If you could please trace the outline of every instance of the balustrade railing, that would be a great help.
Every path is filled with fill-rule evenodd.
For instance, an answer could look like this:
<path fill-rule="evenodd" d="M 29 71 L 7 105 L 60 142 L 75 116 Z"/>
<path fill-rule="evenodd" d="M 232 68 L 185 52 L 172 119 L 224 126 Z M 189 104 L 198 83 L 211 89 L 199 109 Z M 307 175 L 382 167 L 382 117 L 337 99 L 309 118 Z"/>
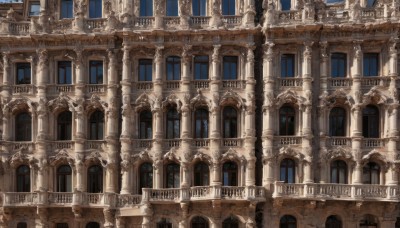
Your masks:
<path fill-rule="evenodd" d="M 273 197 L 289 196 L 293 197 L 294 196 L 303 196 L 304 186 L 303 184 L 290 184 L 282 182 L 275 182 L 274 189 Z"/>
<path fill-rule="evenodd" d="M 164 146 L 165 148 L 178 147 L 181 145 L 181 140 L 179 139 L 168 139 L 164 140 Z"/>
<path fill-rule="evenodd" d="M 222 83 L 222 87 L 225 88 L 230 88 L 241 89 L 245 88 L 245 83 L 246 85 L 245 81 L 241 80 L 223 80 Z"/>
<path fill-rule="evenodd" d="M 212 194 L 211 196 L 212 191 L 211 186 L 197 186 L 195 187 L 191 187 L 189 191 L 190 200 L 191 199 L 204 199 L 211 198 Z"/>
<path fill-rule="evenodd" d="M 366 148 L 367 148 L 384 147 L 385 145 L 385 141 L 384 139 L 376 138 L 363 138 L 362 143 L 363 147 Z"/>
<path fill-rule="evenodd" d="M 285 145 L 297 145 L 302 143 L 302 137 L 298 136 L 276 136 L 274 137 L 278 146 Z"/>
<path fill-rule="evenodd" d="M 26 21 L 28 22 L 9 22 L 9 30 L 11 34 L 16 35 L 28 35 L 30 32 L 30 22 Z"/>
<path fill-rule="evenodd" d="M 72 204 L 73 200 L 73 193 L 71 192 L 49 192 L 49 196 L 48 199 L 50 204 Z"/>
<path fill-rule="evenodd" d="M 152 90 L 153 88 L 153 82 L 137 82 L 135 87 L 136 87 L 137 90 Z"/>
<path fill-rule="evenodd" d="M 139 195 L 122 194 L 117 196 L 117 207 L 127 207 L 135 205 L 137 205 L 141 204 L 142 197 L 143 196 Z"/>
<path fill-rule="evenodd" d="M 209 147 L 209 143 L 210 143 L 209 139 L 193 139 L 192 142 L 192 146 L 197 147 Z"/>
<path fill-rule="evenodd" d="M 212 17 L 195 16 L 192 16 L 191 18 L 191 22 L 192 26 L 208 26 L 210 22 L 210 18 Z"/>
<path fill-rule="evenodd" d="M 178 80 L 167 80 L 169 81 L 165 81 L 164 84 L 164 88 L 168 90 L 172 90 L 179 89 L 180 87 L 180 81 Z"/>
<path fill-rule="evenodd" d="M 300 22 L 302 21 L 302 12 L 300 11 L 282 11 L 278 13 L 278 22 L 281 24 L 291 23 Z"/>
<path fill-rule="evenodd" d="M 103 201 L 104 194 L 102 193 L 86 193 L 85 201 L 87 204 L 102 205 L 103 203 L 102 199 Z"/>
<path fill-rule="evenodd" d="M 327 139 L 327 146 L 333 147 L 338 146 L 351 146 L 351 138 L 349 137 L 331 137 Z"/>
<path fill-rule="evenodd" d="M 90 140 L 86 141 L 86 148 L 88 149 L 101 150 L 105 144 L 106 142 L 103 140 Z"/>
<path fill-rule="evenodd" d="M 73 93 L 74 91 L 74 86 L 72 85 L 64 85 L 59 84 L 55 85 L 50 85 L 46 88 L 48 88 L 48 92 L 51 93 L 62 93 L 60 92 L 67 93 Z"/>
<path fill-rule="evenodd" d="M 167 17 L 169 16 L 163 18 L 164 24 L 165 26 L 170 27 L 180 25 L 180 17 Z"/>
<path fill-rule="evenodd" d="M 60 20 L 55 20 L 53 24 L 52 23 L 52 28 L 53 32 L 65 32 L 69 30 L 71 30 L 73 21 L 73 19 L 62 19 Z"/>
<path fill-rule="evenodd" d="M 104 27 L 106 22 L 106 19 L 104 18 L 100 18 L 98 19 L 86 19 L 85 22 L 87 28 L 91 30 L 96 29 L 100 29 Z"/>
<path fill-rule="evenodd" d="M 207 80 L 195 80 L 194 82 L 193 80 L 194 88 L 197 89 L 208 89 L 209 87 L 209 81 Z"/>
<path fill-rule="evenodd" d="M 180 198 L 180 190 L 179 188 L 171 189 L 143 189 L 143 191 L 147 191 L 149 201 L 178 201 Z"/>
<path fill-rule="evenodd" d="M 228 26 L 228 27 L 241 25 L 242 21 L 242 16 L 222 16 L 222 18 L 221 18 L 225 25 Z"/>
<path fill-rule="evenodd" d="M 234 138 L 226 138 L 222 139 L 222 146 L 227 147 L 238 147 L 242 146 L 242 139 Z"/>
<path fill-rule="evenodd" d="M 377 77 L 363 76 L 365 77 L 361 77 L 361 86 L 364 87 L 382 86 L 389 86 L 390 81 L 390 77 L 376 76 Z"/>
<path fill-rule="evenodd" d="M 303 85 L 303 81 L 302 78 L 278 78 L 280 87 L 300 87 Z"/>
<path fill-rule="evenodd" d="M 35 147 L 35 144 L 34 143 L 29 141 L 30 142 L 12 142 L 12 150 L 16 150 L 25 149 L 29 151 L 33 151 Z"/>
<path fill-rule="evenodd" d="M 355 191 L 355 197 L 358 198 L 387 198 L 388 188 L 387 186 L 373 185 L 356 185 L 355 187 L 354 185 Z"/>
<path fill-rule="evenodd" d="M 94 84 L 88 84 L 87 87 L 87 92 L 90 93 L 102 93 L 106 92 L 106 90 L 107 86 L 102 84 L 98 85 L 100 84 L 92 85 Z"/>
<path fill-rule="evenodd" d="M 12 90 L 13 94 L 33 94 L 34 92 L 34 85 L 25 84 L 23 85 L 16 85 L 12 86 Z"/>
<path fill-rule="evenodd" d="M 352 80 L 349 78 L 330 78 L 328 80 L 329 82 L 329 86 L 333 88 L 340 87 L 348 87 L 352 86 Z"/>
<path fill-rule="evenodd" d="M 154 17 L 139 17 L 135 19 L 135 26 L 140 27 L 152 27 L 154 23 L 155 20 Z"/>
<path fill-rule="evenodd" d="M 151 139 L 136 139 L 138 140 L 133 140 L 133 147 L 136 148 L 148 148 L 152 147 L 153 140 Z"/>
<path fill-rule="evenodd" d="M 74 147 L 74 143 L 73 141 L 69 141 L 65 140 L 66 141 L 61 140 L 59 141 L 53 141 L 53 148 L 56 149 L 73 149 Z"/>
<path fill-rule="evenodd" d="M 21 205 L 23 206 L 32 205 L 36 204 L 38 201 L 38 195 L 37 193 L 25 192 L 6 192 L 8 193 L 4 193 L 4 205 L 16 206 Z"/>
<path fill-rule="evenodd" d="M 245 187 L 243 186 L 240 187 L 222 186 L 221 191 L 221 197 L 224 199 L 245 199 Z"/>

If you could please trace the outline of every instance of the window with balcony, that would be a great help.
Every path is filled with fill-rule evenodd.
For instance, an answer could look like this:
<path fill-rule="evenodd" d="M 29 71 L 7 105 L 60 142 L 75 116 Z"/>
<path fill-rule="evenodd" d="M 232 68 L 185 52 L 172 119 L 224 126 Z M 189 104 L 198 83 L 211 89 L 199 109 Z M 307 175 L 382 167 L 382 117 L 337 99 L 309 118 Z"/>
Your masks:
<path fill-rule="evenodd" d="M 73 18 L 73 0 L 61 0 L 60 5 L 60 19 L 69 18 Z"/>
<path fill-rule="evenodd" d="M 149 110 L 145 110 L 141 112 L 139 116 L 139 138 L 142 139 L 152 139 L 152 114 Z"/>
<path fill-rule="evenodd" d="M 238 57 L 236 56 L 224 56 L 223 59 L 223 80 L 237 80 L 238 72 Z"/>
<path fill-rule="evenodd" d="M 237 120 L 238 118 L 237 111 L 235 108 L 228 106 L 223 109 L 223 137 L 226 138 L 237 138 L 238 136 L 238 127 Z"/>
<path fill-rule="evenodd" d="M 363 184 L 380 184 L 380 167 L 377 163 L 373 162 L 368 162 L 363 168 Z"/>
<path fill-rule="evenodd" d="M 195 216 L 197 217 L 192 218 L 191 223 L 191 228 L 209 228 L 209 226 L 208 221 L 204 218 L 199 216 Z"/>
<path fill-rule="evenodd" d="M 239 228 L 239 220 L 235 217 L 231 216 L 227 218 L 223 221 L 222 225 L 222 228 Z"/>
<path fill-rule="evenodd" d="M 296 218 L 290 215 L 285 215 L 281 217 L 280 222 L 280 226 L 278 227 L 283 228 L 296 228 L 297 226 L 297 222 Z"/>
<path fill-rule="evenodd" d="M 23 222 L 19 222 L 17 225 L 17 228 L 27 228 L 27 223 Z"/>
<path fill-rule="evenodd" d="M 283 136 L 288 135 L 295 135 L 295 109 L 289 106 L 284 106 L 280 108 L 279 113 L 279 135 Z"/>
<path fill-rule="evenodd" d="M 235 8 L 236 8 L 235 4 L 235 0 L 222 0 L 222 15 L 235 15 Z"/>
<path fill-rule="evenodd" d="M 332 215 L 330 216 L 326 219 L 325 228 L 342 228 L 343 226 L 342 222 L 340 218 L 341 217 L 339 217 L 335 215 Z"/>
<path fill-rule="evenodd" d="M 18 85 L 27 84 L 31 84 L 31 64 L 29 63 L 17 63 L 16 66 L 16 74 L 17 72 L 16 83 Z"/>
<path fill-rule="evenodd" d="M 166 58 L 166 66 L 167 80 L 180 80 L 181 78 L 181 57 L 171 56 Z"/>
<path fill-rule="evenodd" d="M 166 130 L 167 135 L 166 139 L 173 139 L 180 138 L 180 115 L 177 111 L 176 108 L 172 108 L 168 110 L 167 115 L 167 132 Z"/>
<path fill-rule="evenodd" d="M 95 222 L 89 222 L 86 226 L 86 228 L 100 228 L 100 227 L 99 223 Z"/>
<path fill-rule="evenodd" d="M 193 16 L 206 16 L 207 0 L 193 0 L 192 3 L 192 12 Z"/>
<path fill-rule="evenodd" d="M 72 76 L 71 65 L 71 61 L 59 61 L 58 64 L 58 78 L 57 83 L 60 84 L 72 84 Z"/>
<path fill-rule="evenodd" d="M 139 81 L 152 81 L 152 74 L 153 64 L 151 59 L 140 59 L 139 62 Z"/>
<path fill-rule="evenodd" d="M 210 179 L 209 170 L 209 165 L 204 162 L 199 162 L 195 164 L 194 169 L 194 186 L 208 186 L 209 184 L 209 177 Z"/>
<path fill-rule="evenodd" d="M 332 53 L 331 56 L 331 77 L 334 78 L 341 78 L 346 77 L 347 73 L 347 55 L 344 53 Z"/>
<path fill-rule="evenodd" d="M 57 192 L 71 192 L 72 190 L 72 171 L 70 166 L 68 165 L 61 165 L 57 170 Z"/>
<path fill-rule="evenodd" d="M 138 177 L 140 178 L 139 183 L 140 183 L 139 190 L 139 194 L 141 194 L 143 188 L 153 188 L 153 167 L 151 163 L 146 162 L 146 163 L 141 164 L 140 168 L 139 169 L 140 176 Z"/>
<path fill-rule="evenodd" d="M 25 165 L 22 165 L 18 167 L 16 171 L 16 182 L 17 192 L 30 192 L 30 170 L 29 166 Z"/>
<path fill-rule="evenodd" d="M 166 16 L 178 16 L 178 0 L 166 0 Z"/>
<path fill-rule="evenodd" d="M 88 185 L 87 188 L 87 192 L 92 193 L 102 193 L 103 191 L 103 170 L 101 166 L 97 165 L 93 165 L 88 168 L 87 175 L 87 181 Z"/>
<path fill-rule="evenodd" d="M 209 78 L 209 60 L 208 56 L 195 56 L 194 59 L 194 79 L 197 80 L 208 80 Z"/>
<path fill-rule="evenodd" d="M 331 109 L 329 117 L 329 135 L 331 136 L 338 137 L 336 136 L 342 137 L 346 135 L 346 113 L 345 109 L 339 107 L 335 107 Z"/>
<path fill-rule="evenodd" d="M 56 228 L 69 228 L 68 225 L 68 223 L 56 223 Z"/>
<path fill-rule="evenodd" d="M 175 163 L 168 163 L 166 167 L 166 188 L 179 188 L 180 186 L 180 168 L 179 164 Z"/>
<path fill-rule="evenodd" d="M 367 105 L 363 110 L 362 123 L 362 127 L 363 137 L 368 138 L 379 138 L 379 120 L 380 122 L 379 115 L 379 111 L 377 107 L 372 105 Z"/>
<path fill-rule="evenodd" d="M 162 220 L 157 223 L 157 228 L 172 228 L 172 223 L 166 219 L 164 217 Z"/>
<path fill-rule="evenodd" d="M 280 181 L 282 181 L 286 183 L 295 183 L 295 163 L 292 159 L 286 158 L 287 159 L 283 159 L 280 164 Z"/>
<path fill-rule="evenodd" d="M 280 0 L 281 6 L 281 10 L 283 11 L 287 11 L 291 10 L 291 0 Z"/>
<path fill-rule="evenodd" d="M 363 75 L 368 77 L 369 76 L 379 76 L 379 54 L 377 53 L 364 53 L 363 56 Z"/>
<path fill-rule="evenodd" d="M 375 5 L 376 1 L 377 0 L 367 0 L 367 7 L 373 7 Z"/>
<path fill-rule="evenodd" d="M 104 113 L 101 111 L 95 111 L 90 115 L 89 122 L 89 139 L 92 140 L 103 140 L 104 138 Z"/>
<path fill-rule="evenodd" d="M 153 16 L 153 0 L 140 0 L 140 16 Z"/>
<path fill-rule="evenodd" d="M 89 61 L 89 72 L 90 78 L 89 83 L 92 84 L 103 84 L 103 61 Z"/>
<path fill-rule="evenodd" d="M 71 140 L 72 132 L 72 113 L 69 111 L 64 111 L 58 115 L 57 122 L 57 140 Z"/>
<path fill-rule="evenodd" d="M 39 2 L 34 1 L 30 1 L 32 2 L 29 2 L 29 10 L 28 15 L 31 16 L 39 16 L 40 12 L 40 2 L 38 1 Z"/>
<path fill-rule="evenodd" d="M 201 108 L 196 110 L 194 115 L 195 123 L 195 132 L 194 137 L 197 138 L 208 138 L 208 130 L 209 114 L 208 110 L 204 109 L 205 108 Z"/>
<path fill-rule="evenodd" d="M 102 0 L 89 0 L 89 18 L 102 18 Z"/>
<path fill-rule="evenodd" d="M 346 184 L 347 184 L 347 165 L 344 161 L 340 160 L 336 160 L 331 163 L 331 183 Z"/>
<path fill-rule="evenodd" d="M 229 162 L 225 162 L 223 165 L 223 170 L 222 168 L 223 174 L 223 186 L 238 186 L 238 167 L 236 163 L 231 161 Z"/>
<path fill-rule="evenodd" d="M 281 77 L 284 78 L 291 78 L 295 77 L 295 55 L 293 54 L 282 54 L 281 57 Z"/>
<path fill-rule="evenodd" d="M 15 121 L 15 140 L 18 141 L 32 141 L 32 119 L 30 114 L 26 112 L 24 112 L 17 115 L 16 114 Z"/>

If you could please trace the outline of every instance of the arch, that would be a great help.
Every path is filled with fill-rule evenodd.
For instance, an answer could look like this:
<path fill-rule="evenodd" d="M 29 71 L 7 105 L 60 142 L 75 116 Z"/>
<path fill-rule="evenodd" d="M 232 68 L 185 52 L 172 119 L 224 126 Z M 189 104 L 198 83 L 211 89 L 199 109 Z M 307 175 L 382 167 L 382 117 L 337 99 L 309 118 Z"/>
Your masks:
<path fill-rule="evenodd" d="M 380 178 L 381 168 L 377 163 L 373 162 L 369 162 L 363 166 L 363 184 L 380 184 Z"/>
<path fill-rule="evenodd" d="M 180 138 L 180 119 L 181 119 L 180 115 L 175 107 L 172 107 L 168 109 L 166 116 L 166 137 L 167 139 L 171 139 Z"/>
<path fill-rule="evenodd" d="M 57 192 L 71 192 L 72 190 L 72 170 L 70 166 L 68 165 L 62 165 L 57 168 Z"/>
<path fill-rule="evenodd" d="M 25 165 L 20 165 L 16 170 L 16 187 L 17 192 L 30 192 L 30 170 L 29 166 Z"/>
<path fill-rule="evenodd" d="M 222 172 L 223 186 L 238 186 L 238 166 L 236 162 L 230 161 L 225 161 L 222 167 Z"/>
<path fill-rule="evenodd" d="M 209 165 L 206 163 L 202 161 L 196 162 L 193 169 L 194 175 L 193 181 L 194 181 L 193 185 L 196 186 L 208 186 L 210 181 L 210 176 Z"/>
<path fill-rule="evenodd" d="M 168 220 L 170 219 L 163 218 L 158 222 L 157 223 L 157 228 L 172 228 L 172 223 Z"/>
<path fill-rule="evenodd" d="M 295 118 L 296 114 L 295 109 L 291 106 L 287 105 L 283 105 L 279 110 L 279 135 L 295 135 L 295 125 L 296 123 Z"/>
<path fill-rule="evenodd" d="M 380 122 L 379 114 L 379 110 L 376 106 L 372 105 L 368 105 L 363 109 L 362 114 L 362 129 L 363 137 L 368 138 L 379 138 L 379 134 L 380 130 L 379 125 L 380 125 L 379 120 Z"/>
<path fill-rule="evenodd" d="M 174 162 L 169 162 L 171 163 L 166 164 L 165 169 L 165 182 L 166 188 L 179 188 L 180 186 L 180 166 L 179 164 Z"/>
<path fill-rule="evenodd" d="M 103 191 L 103 168 L 99 165 L 93 165 L 89 167 L 87 173 L 87 184 L 88 184 L 87 188 L 87 192 L 92 193 L 102 193 Z"/>
<path fill-rule="evenodd" d="M 286 183 L 295 183 L 296 181 L 295 175 L 296 173 L 296 164 L 294 160 L 289 158 L 284 158 L 280 163 L 280 181 L 284 181 Z"/>
<path fill-rule="evenodd" d="M 27 228 L 28 227 L 26 222 L 20 222 L 17 224 L 17 228 Z"/>
<path fill-rule="evenodd" d="M 89 139 L 92 140 L 100 140 L 104 139 L 104 112 L 100 111 L 101 110 L 96 110 L 90 115 L 89 122 Z"/>
<path fill-rule="evenodd" d="M 229 90 L 223 94 L 220 100 L 219 105 L 222 106 L 232 106 L 238 109 L 242 108 L 244 106 L 244 102 L 242 97 L 237 93 L 231 90 Z"/>
<path fill-rule="evenodd" d="M 325 224 L 325 228 L 342 228 L 343 226 L 343 225 L 342 221 L 340 217 L 336 215 L 330 215 L 326 220 Z"/>
<path fill-rule="evenodd" d="M 152 115 L 151 111 L 148 110 L 144 110 L 140 112 L 139 117 L 139 138 L 142 139 L 151 139 L 152 137 Z"/>
<path fill-rule="evenodd" d="M 208 138 L 209 126 L 209 113 L 207 109 L 203 108 L 199 108 L 195 110 L 194 117 L 194 130 L 195 130 L 194 134 L 194 138 Z"/>
<path fill-rule="evenodd" d="M 348 180 L 348 170 L 346 162 L 345 162 L 341 160 L 336 160 L 331 162 L 331 179 L 330 177 L 331 183 L 346 184 L 347 184 Z"/>
<path fill-rule="evenodd" d="M 237 138 L 238 136 L 238 115 L 237 111 L 234 107 L 230 106 L 227 106 L 223 108 L 223 137 L 226 138 Z"/>
<path fill-rule="evenodd" d="M 143 187 L 144 188 L 153 188 L 153 165 L 149 162 L 145 162 L 141 164 L 139 168 L 139 192 L 141 195 Z"/>
<path fill-rule="evenodd" d="M 86 228 L 100 228 L 100 224 L 96 222 L 89 222 L 88 224 L 87 222 Z"/>
<path fill-rule="evenodd" d="M 297 220 L 294 216 L 290 215 L 285 215 L 281 217 L 280 222 L 280 228 L 296 228 L 297 226 Z"/>
<path fill-rule="evenodd" d="M 230 215 L 232 216 L 229 217 L 224 220 L 223 220 L 222 224 L 222 228 L 239 228 L 239 219 L 234 216 Z"/>
<path fill-rule="evenodd" d="M 32 119 L 31 115 L 27 112 L 21 112 L 15 116 L 15 140 L 18 141 L 32 141 Z"/>
<path fill-rule="evenodd" d="M 204 218 L 200 216 L 196 216 L 191 219 L 191 228 L 209 228 L 209 224 L 207 220 L 207 219 Z"/>
<path fill-rule="evenodd" d="M 365 214 L 360 220 L 360 227 L 364 227 L 373 228 L 373 227 L 377 228 L 379 224 L 379 221 L 377 217 L 373 215 L 369 214 Z"/>
<path fill-rule="evenodd" d="M 71 140 L 72 134 L 72 113 L 69 111 L 64 111 L 59 114 L 57 118 L 57 140 Z"/>
<path fill-rule="evenodd" d="M 329 119 L 329 135 L 332 136 L 345 136 L 346 134 L 346 110 L 343 108 L 339 107 L 335 107 L 330 110 Z"/>

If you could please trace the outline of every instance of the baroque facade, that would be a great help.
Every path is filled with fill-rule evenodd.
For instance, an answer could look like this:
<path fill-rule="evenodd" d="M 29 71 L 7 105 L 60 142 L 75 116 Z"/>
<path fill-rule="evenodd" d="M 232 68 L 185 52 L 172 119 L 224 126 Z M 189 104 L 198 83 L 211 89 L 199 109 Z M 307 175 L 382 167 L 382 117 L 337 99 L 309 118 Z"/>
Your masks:
<path fill-rule="evenodd" d="M 398 50 L 400 3 L 396 0 L 267 0 L 263 1 L 241 0 L 88 0 L 26 1 L 0 4 L 1 96 L 0 227 L 75 228 L 189 227 L 194 228 L 306 227 L 333 228 L 373 227 L 386 228 L 400 227 L 400 201 L 398 141 L 399 137 Z"/>

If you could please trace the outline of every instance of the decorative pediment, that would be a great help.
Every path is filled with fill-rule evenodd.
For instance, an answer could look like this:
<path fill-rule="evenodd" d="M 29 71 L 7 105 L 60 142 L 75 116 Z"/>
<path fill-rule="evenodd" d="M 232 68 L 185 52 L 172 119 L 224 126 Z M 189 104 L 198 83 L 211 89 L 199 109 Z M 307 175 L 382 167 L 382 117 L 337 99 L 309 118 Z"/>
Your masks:
<path fill-rule="evenodd" d="M 285 147 L 280 148 L 279 153 L 279 160 L 284 158 L 285 157 L 290 157 L 298 160 L 299 161 L 305 160 L 304 159 L 304 155 L 300 153 L 300 152 L 290 145 Z"/>
<path fill-rule="evenodd" d="M 304 98 L 301 97 L 296 94 L 297 93 L 290 89 L 288 89 L 278 95 L 275 100 L 275 103 L 277 107 L 279 107 L 286 103 L 299 105 L 303 104 L 303 102 Z"/>
<path fill-rule="evenodd" d="M 148 161 L 152 160 L 149 152 L 150 152 L 148 148 L 145 149 L 138 154 L 136 154 L 132 155 L 132 158 L 133 162 L 142 161 Z"/>
<path fill-rule="evenodd" d="M 206 97 L 203 95 L 201 89 L 197 90 L 197 95 L 193 98 L 190 101 L 190 105 L 192 109 L 194 109 L 201 106 L 207 106 L 210 110 L 211 108 L 211 100 Z"/>
<path fill-rule="evenodd" d="M 98 95 L 94 94 L 92 94 L 92 96 L 85 102 L 86 106 L 86 110 L 88 111 L 93 110 L 100 110 L 107 111 L 108 109 L 108 104 L 104 101 L 102 101 L 100 97 Z"/>
<path fill-rule="evenodd" d="M 205 162 L 209 163 L 207 164 L 212 164 L 212 158 L 210 156 L 199 151 L 194 155 L 193 160 L 199 160 Z"/>
<path fill-rule="evenodd" d="M 136 99 L 135 104 L 135 110 L 138 111 L 145 109 L 147 109 L 151 110 L 154 104 L 154 100 L 150 98 L 149 94 L 143 93 Z"/>
<path fill-rule="evenodd" d="M 374 149 L 367 154 L 362 157 L 361 162 L 364 164 L 372 160 L 375 160 L 387 165 L 388 161 L 385 156 L 382 155 L 379 151 Z"/>
<path fill-rule="evenodd" d="M 47 104 L 50 109 L 50 110 L 54 111 L 63 110 L 68 110 L 72 112 L 75 110 L 74 105 L 75 107 L 73 100 L 65 94 L 61 92 L 58 97 L 54 99 L 49 101 Z"/>
<path fill-rule="evenodd" d="M 168 107 L 169 105 L 176 106 L 177 110 L 177 111 L 181 111 L 180 110 L 182 106 L 182 103 L 178 97 L 174 94 L 170 94 L 170 95 L 166 97 L 164 101 L 162 102 L 162 106 L 164 109 Z"/>
<path fill-rule="evenodd" d="M 324 156 L 325 160 L 328 161 L 338 158 L 341 158 L 347 160 L 351 160 L 353 157 L 351 152 L 351 148 L 350 147 L 346 147 L 338 146 L 332 149 L 327 151 L 327 152 Z"/>
<path fill-rule="evenodd" d="M 19 151 L 10 156 L 8 160 L 11 167 L 15 167 L 21 164 L 26 164 L 30 163 L 30 160 L 32 160 L 32 157 L 20 151 Z"/>
<path fill-rule="evenodd" d="M 13 99 L 9 102 L 4 105 L 2 110 L 4 115 L 7 115 L 11 113 L 15 113 L 19 111 L 29 111 L 30 113 L 34 113 L 35 111 L 35 103 L 28 99 L 29 98 L 21 97 L 23 98 L 19 98 Z"/>
<path fill-rule="evenodd" d="M 179 156 L 177 155 L 177 151 L 175 147 L 171 147 L 171 148 L 165 155 L 164 153 L 163 159 L 166 161 L 179 161 L 181 160 Z"/>
<path fill-rule="evenodd" d="M 345 90 L 341 88 L 334 91 L 332 94 L 328 95 L 328 94 L 329 93 L 325 92 L 319 97 L 320 101 L 320 105 L 319 107 L 323 109 L 326 108 L 330 108 L 336 105 L 341 104 L 347 104 L 351 105 L 354 104 L 354 100 Z"/>
<path fill-rule="evenodd" d="M 241 108 L 242 107 L 244 102 L 242 98 L 241 98 L 239 94 L 231 90 L 225 92 L 221 98 L 220 101 L 220 105 L 223 106 L 224 106 L 228 104 L 232 104 L 236 106 L 237 108 Z"/>
<path fill-rule="evenodd" d="M 74 165 L 74 163 L 75 159 L 70 155 L 66 149 L 60 149 L 57 154 L 53 156 L 50 156 L 49 160 L 51 165 L 56 165 L 58 163 L 66 162 L 72 166 Z"/>
<path fill-rule="evenodd" d="M 377 86 L 374 86 L 374 87 L 370 89 L 370 91 L 365 94 L 364 95 L 362 98 L 362 103 L 363 105 L 374 104 L 387 104 L 389 99 L 388 96 L 384 95 Z"/>
<path fill-rule="evenodd" d="M 92 151 L 90 154 L 85 157 L 85 163 L 87 164 L 92 162 L 97 163 L 95 162 L 100 162 L 100 164 L 104 167 L 106 167 L 107 163 L 106 159 L 102 157 L 102 156 L 99 151 Z"/>
<path fill-rule="evenodd" d="M 222 153 L 221 160 L 222 162 L 227 161 L 237 161 L 241 163 L 245 161 L 245 159 L 243 155 L 241 156 L 239 156 L 237 151 L 232 148 L 228 148 L 230 149 L 223 154 Z"/>

